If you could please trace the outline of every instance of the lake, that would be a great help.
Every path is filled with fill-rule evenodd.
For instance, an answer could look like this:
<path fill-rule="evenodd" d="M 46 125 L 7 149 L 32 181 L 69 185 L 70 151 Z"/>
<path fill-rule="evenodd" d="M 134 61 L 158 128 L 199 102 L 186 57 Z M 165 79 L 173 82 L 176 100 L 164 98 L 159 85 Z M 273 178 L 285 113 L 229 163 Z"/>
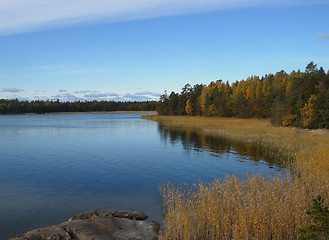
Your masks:
<path fill-rule="evenodd" d="M 141 114 L 133 113 L 103 113 L 101 114 L 65 114 L 43 115 L 0 115 L 0 122 L 0 240 L 5 238 L 37 228 L 66 221 L 75 214 L 92 209 L 122 209 L 143 211 L 148 215 L 150 220 L 161 222 L 161 198 L 159 194 L 159 184 L 169 181 L 176 184 L 185 183 L 196 183 L 200 180 L 207 182 L 230 175 L 243 176 L 247 173 L 260 172 L 265 175 L 273 175 L 281 172 L 285 174 L 288 170 L 263 156 L 259 148 L 212 137 L 208 137 L 194 131 L 181 131 L 165 128 L 156 122 L 140 119 Z"/>

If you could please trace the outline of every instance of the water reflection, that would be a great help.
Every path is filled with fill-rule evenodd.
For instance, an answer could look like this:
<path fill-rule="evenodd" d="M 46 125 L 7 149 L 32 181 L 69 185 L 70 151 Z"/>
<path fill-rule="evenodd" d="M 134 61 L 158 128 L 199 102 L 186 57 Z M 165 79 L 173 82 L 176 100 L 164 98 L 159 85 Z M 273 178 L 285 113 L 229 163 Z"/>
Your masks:
<path fill-rule="evenodd" d="M 155 122 L 140 119 L 140 114 L 65 114 L 61 115 L 26 115 L 0 116 L 0 215 L 7 217 L 0 219 L 0 240 L 32 229 L 55 224 L 65 221 L 74 214 L 93 209 L 133 209 L 143 211 L 149 216 L 150 220 L 161 221 L 161 201 L 158 190 L 159 184 L 169 182 L 176 184 L 206 182 L 232 175 L 243 176 L 254 172 L 269 176 L 286 171 L 267 157 L 263 150 L 254 146 L 229 141 L 222 138 L 207 136 L 196 131 L 167 129 Z"/>
<path fill-rule="evenodd" d="M 225 138 L 203 134 L 202 132 L 195 129 L 187 129 L 169 128 L 159 123 L 158 125 L 158 129 L 161 140 L 165 143 L 169 143 L 173 145 L 181 144 L 184 149 L 188 152 L 194 151 L 195 152 L 201 152 L 208 151 L 212 156 L 221 157 L 228 154 L 233 154 L 237 156 L 237 161 L 242 162 L 251 161 L 250 164 L 257 165 L 258 162 L 263 161 L 271 168 L 276 168 L 277 170 L 281 170 L 287 167 L 283 165 L 283 159 L 273 157 L 273 154 L 270 154 L 268 149 L 255 144 L 238 142 L 239 141 L 233 141 Z"/>

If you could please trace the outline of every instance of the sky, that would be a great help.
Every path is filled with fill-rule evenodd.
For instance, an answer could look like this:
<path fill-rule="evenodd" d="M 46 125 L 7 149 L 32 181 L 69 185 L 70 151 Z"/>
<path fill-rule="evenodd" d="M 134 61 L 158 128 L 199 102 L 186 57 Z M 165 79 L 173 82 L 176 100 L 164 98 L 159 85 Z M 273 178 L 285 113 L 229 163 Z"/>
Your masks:
<path fill-rule="evenodd" d="M 165 90 L 179 92 L 185 84 L 207 84 L 218 79 L 232 83 L 255 75 L 259 76 L 284 70 L 289 73 L 293 70 L 304 70 L 310 60 L 323 67 L 325 71 L 329 71 L 329 0 L 163 0 L 92 0 L 0 0 L 0 99 L 39 100 L 83 101 L 97 100 L 135 101 L 158 100 Z"/>

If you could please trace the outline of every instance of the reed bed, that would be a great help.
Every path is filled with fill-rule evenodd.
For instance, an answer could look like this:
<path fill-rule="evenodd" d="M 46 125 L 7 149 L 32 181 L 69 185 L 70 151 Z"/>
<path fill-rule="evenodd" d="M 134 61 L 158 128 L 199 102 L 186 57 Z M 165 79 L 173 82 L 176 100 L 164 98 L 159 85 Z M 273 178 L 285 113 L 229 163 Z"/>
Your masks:
<path fill-rule="evenodd" d="M 164 224 L 161 239 L 297 239 L 297 229 L 312 223 L 311 218 L 304 213 L 310 208 L 312 198 L 319 194 L 328 200 L 329 194 L 329 134 L 325 131 L 313 131 L 294 128 L 287 128 L 272 126 L 269 121 L 256 119 L 215 118 L 195 117 L 147 116 L 146 118 L 158 121 L 168 127 L 188 129 L 197 129 L 205 134 L 223 137 L 240 142 L 256 144 L 267 150 L 269 154 L 291 167 L 291 175 L 284 177 L 279 176 L 273 177 L 266 177 L 258 175 L 245 176 L 244 178 L 228 177 L 209 183 L 201 183 L 190 186 L 175 186 L 168 184 L 161 185 L 164 208 Z"/>

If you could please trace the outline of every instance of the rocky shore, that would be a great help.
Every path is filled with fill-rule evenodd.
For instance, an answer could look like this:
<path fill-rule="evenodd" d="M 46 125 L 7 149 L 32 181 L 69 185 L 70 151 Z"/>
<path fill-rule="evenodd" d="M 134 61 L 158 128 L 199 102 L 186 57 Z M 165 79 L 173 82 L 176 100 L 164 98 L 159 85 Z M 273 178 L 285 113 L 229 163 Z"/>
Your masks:
<path fill-rule="evenodd" d="M 96 240 L 154 240 L 158 239 L 158 233 L 160 226 L 158 223 L 151 221 L 144 221 L 148 218 L 144 213 L 136 211 L 106 210 L 93 210 L 76 215 L 72 217 L 66 222 L 56 225 L 38 229 L 7 239 L 10 240 L 87 240 L 91 239 Z"/>

